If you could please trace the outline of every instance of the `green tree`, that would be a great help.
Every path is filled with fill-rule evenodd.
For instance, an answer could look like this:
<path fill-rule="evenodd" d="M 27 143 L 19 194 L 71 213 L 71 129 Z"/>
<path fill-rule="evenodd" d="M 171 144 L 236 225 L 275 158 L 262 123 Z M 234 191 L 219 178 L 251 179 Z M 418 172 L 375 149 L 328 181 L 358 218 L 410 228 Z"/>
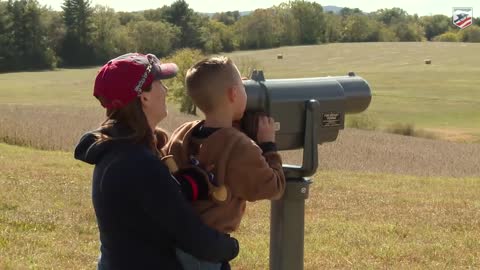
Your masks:
<path fill-rule="evenodd" d="M 373 36 L 373 29 L 370 28 L 369 20 L 367 16 L 358 14 L 351 15 L 345 18 L 344 27 L 342 34 L 342 41 L 349 42 L 362 42 L 369 41 L 369 37 Z"/>
<path fill-rule="evenodd" d="M 208 53 L 214 53 L 222 51 L 231 51 L 234 49 L 233 38 L 233 28 L 228 26 L 221 22 L 214 20 L 210 20 L 206 25 L 201 28 L 202 34 L 202 39 L 204 46 L 204 51 Z"/>
<path fill-rule="evenodd" d="M 190 114 L 196 115 L 196 107 L 190 98 L 187 94 L 185 84 L 185 79 L 187 70 L 195 63 L 205 57 L 200 50 L 192 49 L 181 49 L 176 52 L 170 57 L 162 60 L 162 62 L 173 62 L 177 64 L 179 68 L 179 72 L 174 79 L 165 81 L 169 89 L 168 94 L 168 98 L 174 102 L 180 105 L 180 111 Z"/>
<path fill-rule="evenodd" d="M 137 51 L 137 42 L 133 37 L 129 26 L 125 26 L 121 25 L 113 32 L 114 37 L 113 38 L 115 42 L 114 43 L 116 47 L 116 51 L 118 51 L 118 55 L 130 52 L 134 52 Z M 133 25 L 138 22 L 132 22 L 131 25 Z"/>
<path fill-rule="evenodd" d="M 399 39 L 394 31 L 390 28 L 389 28 L 382 24 L 380 24 L 379 28 L 378 37 L 377 41 L 382 42 L 395 42 L 399 41 Z"/>
<path fill-rule="evenodd" d="M 207 17 L 203 18 L 198 14 L 193 11 L 189 6 L 185 0 L 177 0 L 170 6 L 163 8 L 163 17 L 167 22 L 176 26 L 180 28 L 180 34 L 179 43 L 178 47 L 185 47 L 196 48 L 201 49 L 203 46 L 201 38 L 201 28 L 203 23 L 209 19 Z"/>
<path fill-rule="evenodd" d="M 252 14 L 243 17 L 235 24 L 237 43 L 241 49 L 251 49 L 270 48 L 279 46 L 279 35 L 280 31 L 278 18 L 275 14 L 274 9 L 257 9 Z"/>
<path fill-rule="evenodd" d="M 203 48 L 206 53 L 214 53 L 219 52 L 223 50 L 223 46 L 221 38 L 221 28 L 220 30 L 221 25 L 225 25 L 223 23 L 216 21 L 209 21 L 206 25 L 201 28 L 201 38 L 203 42 Z"/>
<path fill-rule="evenodd" d="M 362 15 L 363 13 L 364 12 L 357 8 L 352 9 L 350 8 L 342 8 L 339 13 L 339 15 L 343 17 L 347 17 L 353 15 Z"/>
<path fill-rule="evenodd" d="M 114 10 L 108 7 L 104 6 L 97 5 L 94 9 L 92 17 L 92 21 L 95 29 L 92 35 L 92 44 L 95 51 L 96 59 L 100 62 L 104 62 L 112 57 L 121 53 L 118 49 L 117 45 L 116 34 L 120 26 L 120 22 Z"/>
<path fill-rule="evenodd" d="M 394 31 L 396 35 L 399 39 L 399 41 L 422 41 L 426 35 L 422 26 L 416 23 L 412 22 L 400 22 L 392 26 L 392 30 Z"/>
<path fill-rule="evenodd" d="M 117 12 L 117 15 L 119 19 L 121 25 L 125 26 L 126 25 L 131 22 L 135 22 L 145 20 L 145 19 L 144 15 L 140 12 Z"/>
<path fill-rule="evenodd" d="M 12 24 L 10 15 L 8 9 L 7 2 L 0 2 L 0 33 L 2 33 L 0 36 L 0 71 L 8 70 L 9 66 L 9 59 L 11 58 L 12 50 L 11 52 L 12 38 Z"/>
<path fill-rule="evenodd" d="M 299 25 L 299 30 L 301 37 L 301 44 L 315 44 L 319 42 L 324 40 L 324 34 L 326 27 L 324 15 L 322 6 L 315 2 L 310 2 L 303 0 L 294 0 L 289 3 L 294 18 L 298 21 Z"/>
<path fill-rule="evenodd" d="M 226 12 L 216 13 L 212 16 L 212 20 L 218 21 L 223 23 L 226 25 L 232 25 L 237 21 L 240 19 L 240 15 L 239 11 L 230 11 Z"/>
<path fill-rule="evenodd" d="M 218 28 L 218 30 L 221 34 L 221 39 L 224 53 L 225 52 L 230 52 L 234 50 L 235 49 L 234 38 L 234 29 L 233 25 L 228 26 L 223 24 L 215 24 Z"/>
<path fill-rule="evenodd" d="M 46 29 L 44 23 L 41 21 L 42 13 L 37 0 L 25 0 L 13 1 L 9 0 L 7 6 L 7 11 L 9 14 L 10 23 L 7 34 L 7 47 L 10 51 L 6 56 L 7 66 L 11 69 L 31 69 L 54 68 L 56 65 L 56 60 L 54 52 L 48 46 L 46 39 Z"/>
<path fill-rule="evenodd" d="M 295 17 L 291 9 L 289 4 L 285 3 L 281 3 L 281 4 L 273 8 L 278 21 L 278 25 L 279 33 L 278 32 L 279 45 L 296 45 L 301 44 L 301 40 L 302 36 L 301 35 L 299 21 Z"/>
<path fill-rule="evenodd" d="M 391 9 L 381 9 L 376 11 L 371 14 L 376 20 L 382 23 L 392 31 L 394 32 L 399 41 L 420 41 L 425 39 L 425 32 L 424 25 L 416 13 L 411 17 L 405 10 L 398 8 L 393 8 Z"/>
<path fill-rule="evenodd" d="M 134 41 L 134 50 L 143 53 L 152 53 L 160 57 L 168 55 L 173 49 L 173 44 L 175 44 L 179 35 L 180 30 L 176 27 L 165 22 L 140 21 L 138 22 L 133 22 L 128 25 L 129 32 L 128 36 Z"/>
<path fill-rule="evenodd" d="M 168 8 L 167 6 L 163 6 L 165 7 L 155 9 L 151 9 L 143 11 L 143 16 L 146 20 L 153 21 L 164 21 L 165 19 L 165 13 Z"/>
<path fill-rule="evenodd" d="M 62 42 L 64 39 L 66 34 L 66 30 L 63 21 L 62 13 L 60 12 L 45 8 L 42 8 L 42 21 L 46 28 L 45 37 L 49 48 L 51 48 L 56 56 L 60 55 L 62 46 Z"/>
<path fill-rule="evenodd" d="M 408 20 L 408 15 L 406 11 L 402 9 L 398 8 L 393 8 L 391 9 L 380 9 L 373 13 L 374 17 L 378 20 L 385 24 L 385 25 L 390 26 L 394 24 L 404 22 Z"/>
<path fill-rule="evenodd" d="M 451 19 L 451 18 L 444 15 L 436 15 L 432 16 L 425 16 L 421 18 L 421 22 L 425 30 L 425 35 L 427 39 L 428 40 L 432 40 L 433 37 L 437 36 L 446 32 L 450 29 L 450 25 L 452 24 Z"/>
<path fill-rule="evenodd" d="M 337 42 L 341 40 L 342 34 L 342 18 L 339 16 L 332 13 L 329 13 L 325 14 L 325 20 L 326 24 L 324 40 L 326 42 Z"/>
<path fill-rule="evenodd" d="M 472 25 L 467 28 L 462 30 L 459 32 L 460 38 L 461 41 L 466 42 L 473 42 L 477 43 L 480 42 L 480 27 L 476 25 Z"/>
<path fill-rule="evenodd" d="M 91 44 L 93 32 L 92 15 L 93 10 L 90 5 L 90 0 L 65 0 L 62 7 L 64 12 L 63 16 L 66 29 L 66 34 L 62 45 L 61 56 L 66 65 L 87 65 L 95 63 L 95 58 L 93 46 Z"/>

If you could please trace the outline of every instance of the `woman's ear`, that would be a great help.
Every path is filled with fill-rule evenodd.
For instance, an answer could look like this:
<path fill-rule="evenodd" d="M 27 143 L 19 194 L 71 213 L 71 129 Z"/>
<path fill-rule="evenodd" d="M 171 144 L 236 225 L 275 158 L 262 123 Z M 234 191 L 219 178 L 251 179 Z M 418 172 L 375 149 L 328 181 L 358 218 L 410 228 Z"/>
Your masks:
<path fill-rule="evenodd" d="M 142 105 L 146 105 L 149 101 L 149 93 L 147 92 L 142 92 L 139 97 L 142 104 Z"/>

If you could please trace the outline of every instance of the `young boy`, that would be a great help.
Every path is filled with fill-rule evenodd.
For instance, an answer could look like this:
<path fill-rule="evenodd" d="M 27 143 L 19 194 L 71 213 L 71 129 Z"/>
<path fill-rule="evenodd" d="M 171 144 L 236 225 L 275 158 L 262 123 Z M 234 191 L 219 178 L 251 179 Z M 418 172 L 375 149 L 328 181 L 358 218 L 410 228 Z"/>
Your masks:
<path fill-rule="evenodd" d="M 247 97 L 239 71 L 232 61 L 226 57 L 212 57 L 198 62 L 187 71 L 186 80 L 187 91 L 193 102 L 205 114 L 205 120 L 185 123 L 174 132 L 164 149 L 165 154 L 172 155 L 179 167 L 188 166 L 194 160 L 198 160 L 201 165 L 211 170 L 218 186 L 225 187 L 228 195 L 220 202 L 216 200 L 200 200 L 193 203 L 194 207 L 206 224 L 224 233 L 231 233 L 238 228 L 246 207 L 246 201 L 253 201 L 265 199 L 279 199 L 283 194 L 285 187 L 285 179 L 282 169 L 282 163 L 280 155 L 276 152 L 274 123 L 273 119 L 265 116 L 259 118 L 258 126 L 257 143 L 253 141 L 238 129 L 232 126 L 232 122 L 240 120 L 246 108 Z M 185 269 L 220 269 L 220 265 L 200 261 L 181 250 L 177 250 L 177 255 Z"/>

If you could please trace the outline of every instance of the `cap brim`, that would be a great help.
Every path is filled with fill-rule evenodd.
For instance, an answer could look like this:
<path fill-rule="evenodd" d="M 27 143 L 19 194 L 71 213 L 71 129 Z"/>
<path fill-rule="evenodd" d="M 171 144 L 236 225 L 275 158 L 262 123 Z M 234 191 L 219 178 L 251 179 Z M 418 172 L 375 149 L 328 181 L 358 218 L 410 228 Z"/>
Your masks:
<path fill-rule="evenodd" d="M 170 79 L 176 76 L 178 72 L 179 69 L 177 65 L 173 63 L 163 63 L 159 65 L 159 70 L 157 71 L 156 78 L 159 79 Z"/>

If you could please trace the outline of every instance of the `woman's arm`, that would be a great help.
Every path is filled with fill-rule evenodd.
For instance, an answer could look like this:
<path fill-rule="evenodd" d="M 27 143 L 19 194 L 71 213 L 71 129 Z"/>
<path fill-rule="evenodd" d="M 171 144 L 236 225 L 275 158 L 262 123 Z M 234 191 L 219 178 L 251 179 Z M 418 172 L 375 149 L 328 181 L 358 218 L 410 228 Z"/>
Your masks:
<path fill-rule="evenodd" d="M 142 173 L 142 183 L 145 185 L 141 187 L 139 196 L 143 208 L 154 220 L 158 222 L 158 226 L 164 229 L 173 236 L 177 243 L 177 247 L 194 256 L 200 259 L 215 262 L 230 261 L 238 255 L 239 249 L 237 240 L 214 230 L 205 225 L 200 219 L 199 215 L 195 213 L 192 207 L 185 199 L 180 190 L 180 186 L 171 176 L 166 166 L 157 160 L 152 160 L 150 164 L 145 164 L 148 168 L 147 172 Z"/>

